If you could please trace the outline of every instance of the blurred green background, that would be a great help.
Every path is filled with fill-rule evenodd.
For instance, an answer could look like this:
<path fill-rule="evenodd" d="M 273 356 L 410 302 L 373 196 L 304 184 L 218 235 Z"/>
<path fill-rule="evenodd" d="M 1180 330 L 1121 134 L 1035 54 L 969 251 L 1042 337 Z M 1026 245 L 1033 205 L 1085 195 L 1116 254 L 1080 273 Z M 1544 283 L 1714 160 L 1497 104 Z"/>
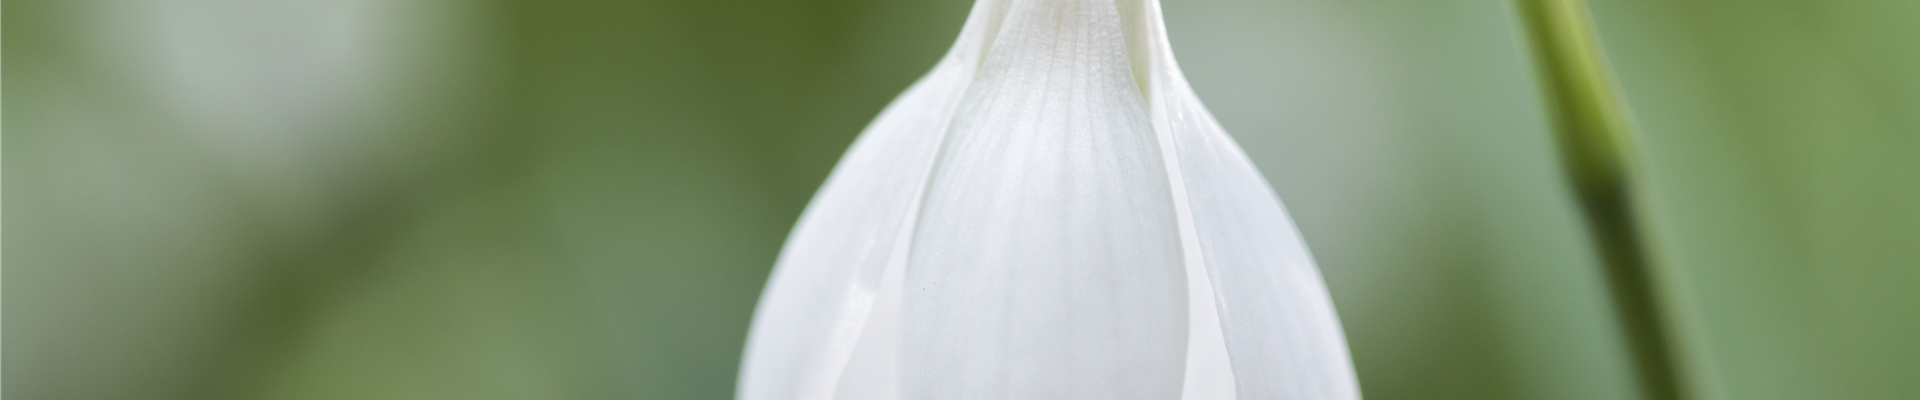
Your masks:
<path fill-rule="evenodd" d="M 860 128 L 946 50 L 969 8 L 968 0 L 695 1 L 15 0 L 4 2 L 4 349 L 4 397 L 15 399 L 479 399 L 728 398 L 753 304 L 790 224 Z M 1538 86 L 1510 3 L 1491 0 L 1166 0 L 1168 29 L 1189 79 L 1286 200 L 1321 264 L 1347 331 L 1365 394 L 1371 399 L 1628 399 L 1635 394 L 1591 249 L 1555 162 Z M 1691 354 L 1706 361 L 1705 382 L 1718 399 L 1920 399 L 1920 138 L 1920 1 L 1591 0 L 1601 34 L 1648 147 L 1658 249 L 1674 271 Z"/>

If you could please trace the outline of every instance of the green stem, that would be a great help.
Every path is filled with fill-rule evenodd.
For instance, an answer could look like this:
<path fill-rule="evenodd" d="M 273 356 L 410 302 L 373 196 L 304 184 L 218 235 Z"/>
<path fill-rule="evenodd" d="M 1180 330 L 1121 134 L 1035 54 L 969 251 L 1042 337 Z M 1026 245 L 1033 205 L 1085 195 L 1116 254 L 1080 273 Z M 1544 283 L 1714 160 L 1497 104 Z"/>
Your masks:
<path fill-rule="evenodd" d="M 1527 28 L 1542 77 L 1563 163 L 1602 261 L 1614 305 L 1624 329 L 1636 374 L 1645 399 L 1674 400 L 1698 398 L 1686 377 L 1680 344 L 1665 299 L 1641 221 L 1635 192 L 1636 166 L 1634 158 L 1637 147 L 1625 114 L 1625 108 L 1608 73 L 1583 0 L 1516 0 Z"/>

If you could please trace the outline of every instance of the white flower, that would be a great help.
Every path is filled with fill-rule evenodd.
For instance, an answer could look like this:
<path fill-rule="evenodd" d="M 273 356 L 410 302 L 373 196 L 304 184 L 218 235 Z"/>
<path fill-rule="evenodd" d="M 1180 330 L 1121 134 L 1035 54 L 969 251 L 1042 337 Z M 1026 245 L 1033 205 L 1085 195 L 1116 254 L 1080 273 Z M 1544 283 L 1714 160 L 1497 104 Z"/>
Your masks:
<path fill-rule="evenodd" d="M 740 399 L 1357 399 L 1359 395 L 1347 348 L 1323 282 L 1297 231 L 1263 178 L 1196 98 L 1172 59 L 1156 0 L 980 0 L 953 47 L 937 67 L 892 103 L 858 138 L 801 218 L 782 253 L 755 317 L 738 390 Z"/>

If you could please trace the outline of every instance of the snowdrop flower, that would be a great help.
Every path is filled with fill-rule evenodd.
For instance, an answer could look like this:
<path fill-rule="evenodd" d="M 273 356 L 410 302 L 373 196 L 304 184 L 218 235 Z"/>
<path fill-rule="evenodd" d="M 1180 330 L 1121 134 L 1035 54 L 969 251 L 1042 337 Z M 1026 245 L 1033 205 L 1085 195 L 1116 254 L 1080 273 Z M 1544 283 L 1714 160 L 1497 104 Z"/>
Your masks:
<path fill-rule="evenodd" d="M 1323 283 L 1295 227 L 1260 174 L 1196 98 L 1172 58 L 1156 0 L 979 0 L 953 47 L 935 68 L 885 109 L 845 155 L 791 233 L 756 312 L 738 389 L 740 400 L 918 399 L 1358 399 L 1359 393 L 1343 336 Z"/>

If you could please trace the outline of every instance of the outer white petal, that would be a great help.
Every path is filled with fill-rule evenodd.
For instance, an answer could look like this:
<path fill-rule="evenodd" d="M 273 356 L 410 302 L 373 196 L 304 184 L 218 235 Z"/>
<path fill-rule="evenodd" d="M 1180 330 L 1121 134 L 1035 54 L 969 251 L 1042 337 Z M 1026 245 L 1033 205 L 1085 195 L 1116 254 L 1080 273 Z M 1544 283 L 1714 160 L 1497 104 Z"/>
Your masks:
<path fill-rule="evenodd" d="M 984 1 L 977 5 L 953 48 L 934 69 L 888 106 L 854 143 L 800 219 L 784 247 L 754 315 L 736 394 L 742 400 L 832 399 L 878 298 L 883 272 L 904 262 L 907 241 L 923 188 L 943 136 L 962 95 L 970 85 L 997 20 L 994 2 Z"/>
<path fill-rule="evenodd" d="M 1321 279 L 1294 227 L 1259 173 L 1195 98 L 1172 60 L 1155 0 L 1098 0 L 982 0 L 947 58 L 882 114 L 842 160 L 791 236 L 755 318 L 740 386 L 741 399 L 1036 398 L 1168 398 L 1355 399 L 1359 395 L 1340 329 Z"/>
<path fill-rule="evenodd" d="M 1117 9 L 1109 0 L 1015 0 L 955 120 L 929 189 L 906 273 L 900 355 L 901 399 L 1171 399 L 1179 396 L 1186 338 L 1186 289 L 1172 194 L 1147 111 L 1131 71 Z"/>
<path fill-rule="evenodd" d="M 1260 173 L 1195 96 L 1176 64 L 1167 41 L 1158 0 L 1146 0 L 1137 11 L 1134 51 L 1150 56 L 1134 64 L 1148 66 L 1145 83 L 1155 128 L 1174 149 L 1170 152 L 1181 213 L 1190 215 L 1187 233 L 1199 244 L 1199 258 L 1210 275 L 1222 334 L 1231 363 L 1235 391 L 1240 399 L 1359 399 L 1359 392 L 1345 340 L 1323 281 L 1297 229 Z"/>

